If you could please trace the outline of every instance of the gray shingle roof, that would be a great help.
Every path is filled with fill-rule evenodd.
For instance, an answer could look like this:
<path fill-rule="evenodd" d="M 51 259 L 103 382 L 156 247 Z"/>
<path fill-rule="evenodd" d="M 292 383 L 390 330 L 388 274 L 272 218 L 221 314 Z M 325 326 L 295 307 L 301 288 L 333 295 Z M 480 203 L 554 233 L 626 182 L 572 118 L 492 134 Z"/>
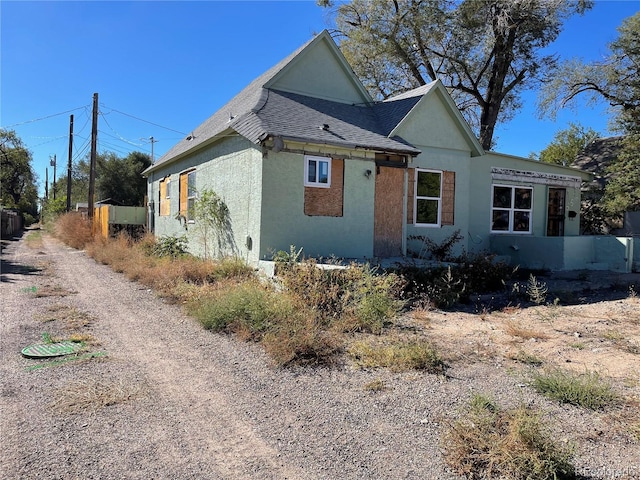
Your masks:
<path fill-rule="evenodd" d="M 268 136 L 281 136 L 287 139 L 300 140 L 315 143 L 336 145 L 412 154 L 418 154 L 419 150 L 400 139 L 389 138 L 374 109 L 370 106 L 357 106 L 282 91 L 268 90 L 265 103 L 259 110 L 252 112 L 233 122 L 231 127 L 239 133 L 256 143 Z"/>

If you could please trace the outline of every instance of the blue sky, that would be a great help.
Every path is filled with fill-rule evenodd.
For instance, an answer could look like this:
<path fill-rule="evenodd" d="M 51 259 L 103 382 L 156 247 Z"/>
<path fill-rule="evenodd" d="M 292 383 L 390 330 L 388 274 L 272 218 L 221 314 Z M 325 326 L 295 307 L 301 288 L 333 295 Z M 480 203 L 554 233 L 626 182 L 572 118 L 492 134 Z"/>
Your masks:
<path fill-rule="evenodd" d="M 68 156 L 69 115 L 74 114 L 74 160 L 84 157 L 89 150 L 92 98 L 95 91 L 99 94 L 99 152 L 112 151 L 121 156 L 136 150 L 151 153 L 150 137 L 154 137 L 154 154 L 157 158 L 217 110 L 252 80 L 325 28 L 330 27 L 328 12 L 313 1 L 196 1 L 192 2 L 140 1 L 136 2 L 52 1 L 37 2 L 3 0 L 0 4 L 0 126 L 15 130 L 32 153 L 42 193 L 47 166 L 51 177 L 50 156 L 57 155 L 57 176 L 65 175 Z M 562 112 L 555 121 L 538 119 L 535 92 L 529 92 L 523 97 L 524 107 L 513 121 L 497 128 L 497 151 L 524 156 L 540 151 L 550 142 L 555 132 L 566 127 L 569 122 L 578 122 L 606 135 L 608 117 L 605 104 Z M 639 10 L 638 0 L 597 0 L 594 8 L 583 16 L 570 19 L 551 49 L 563 58 L 578 57 L 590 62 L 607 54 L 607 43 L 616 38 L 620 22 Z"/>

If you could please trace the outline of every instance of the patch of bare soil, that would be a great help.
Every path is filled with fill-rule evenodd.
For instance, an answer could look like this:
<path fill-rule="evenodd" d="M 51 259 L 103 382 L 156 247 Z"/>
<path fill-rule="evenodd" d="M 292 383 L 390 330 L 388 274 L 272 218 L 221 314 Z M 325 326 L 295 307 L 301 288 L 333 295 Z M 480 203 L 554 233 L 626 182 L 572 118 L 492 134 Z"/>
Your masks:
<path fill-rule="evenodd" d="M 426 337 L 438 346 L 448 365 L 445 375 L 358 368 L 346 358 L 342 365 L 329 368 L 275 369 L 259 347 L 205 331 L 175 305 L 166 304 L 152 292 L 44 235 L 42 243 L 31 249 L 23 239 L 3 243 L 0 294 L 0 469 L 4 478 L 99 479 L 459 479 L 444 460 L 441 441 L 446 428 L 460 416 L 473 393 L 489 394 L 505 409 L 523 403 L 542 412 L 558 441 L 575 447 L 575 463 L 580 479 L 640 479 L 639 358 L 640 303 L 628 291 L 608 299 L 584 276 L 565 280 L 573 287 L 573 306 L 552 305 L 552 293 L 567 286 L 549 283 L 550 305 L 512 307 L 489 312 L 480 301 L 468 312 L 420 311 L 402 318 L 385 335 Z M 611 383 L 623 403 L 599 412 L 547 400 L 528 386 L 527 378 L 532 369 L 557 368 L 596 371 Z M 74 355 L 52 359 L 30 359 L 20 355 L 21 348 L 47 339 L 80 341 L 83 347 Z M 628 280 L 610 278 L 618 286 Z"/>

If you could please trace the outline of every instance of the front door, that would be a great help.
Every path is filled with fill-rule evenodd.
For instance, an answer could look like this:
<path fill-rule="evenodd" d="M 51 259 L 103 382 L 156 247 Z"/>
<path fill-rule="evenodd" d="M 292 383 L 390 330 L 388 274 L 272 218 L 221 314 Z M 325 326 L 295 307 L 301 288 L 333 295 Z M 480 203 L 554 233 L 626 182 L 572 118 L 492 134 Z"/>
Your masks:
<path fill-rule="evenodd" d="M 404 182 L 404 169 L 384 166 L 377 166 L 375 180 L 374 233 L 374 257 L 387 258 L 402 255 L 403 206 Z"/>
<path fill-rule="evenodd" d="M 562 188 L 549 188 L 548 203 L 547 228 L 547 236 L 564 236 L 565 208 L 566 190 Z"/>

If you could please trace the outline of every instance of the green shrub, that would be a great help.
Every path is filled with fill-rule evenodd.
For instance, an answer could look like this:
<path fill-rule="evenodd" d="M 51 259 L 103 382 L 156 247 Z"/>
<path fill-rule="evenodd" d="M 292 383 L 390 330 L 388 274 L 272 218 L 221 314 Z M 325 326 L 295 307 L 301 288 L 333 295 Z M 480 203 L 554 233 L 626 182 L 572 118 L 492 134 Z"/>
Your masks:
<path fill-rule="evenodd" d="M 457 257 L 452 265 L 427 268 L 413 265 L 396 268 L 392 270 L 403 278 L 405 282 L 404 294 L 406 298 L 415 299 L 426 299 L 432 304 L 440 308 L 449 308 L 458 303 L 468 303 L 471 294 L 482 294 L 504 290 L 507 282 L 513 276 L 515 269 L 503 262 L 495 262 L 495 255 L 480 254 L 464 255 Z"/>
<path fill-rule="evenodd" d="M 534 372 L 532 377 L 531 384 L 536 391 L 553 400 L 595 410 L 603 408 L 617 401 L 617 397 L 609 383 L 603 381 L 596 372 L 586 372 L 580 375 L 563 371 L 558 369 L 547 372 Z"/>
<path fill-rule="evenodd" d="M 183 235 L 179 237 L 166 235 L 155 240 L 155 243 L 151 243 L 145 242 L 142 244 L 147 254 L 159 257 L 169 257 L 176 258 L 187 254 L 188 242 L 187 236 Z"/>
<path fill-rule="evenodd" d="M 308 309 L 315 312 L 325 326 L 336 324 L 348 331 L 364 331 L 380 333 L 385 322 L 397 314 L 403 306 L 400 296 L 402 288 L 402 279 L 396 274 L 380 274 L 368 265 L 352 264 L 345 268 L 325 268 L 318 266 L 315 260 L 307 260 L 301 263 L 280 263 L 278 271 L 278 278 L 283 289 L 297 299 Z"/>
<path fill-rule="evenodd" d="M 540 413 L 524 406 L 509 410 L 502 410 L 488 397 L 475 394 L 461 418 L 453 423 L 443 435 L 444 458 L 447 464 L 457 473 L 472 479 L 495 479 L 532 480 L 571 479 L 576 478 L 571 449 L 556 445 L 549 429 L 542 421 Z"/>
<path fill-rule="evenodd" d="M 186 305 L 188 309 L 202 324 L 206 329 L 217 331 L 224 331 L 242 333 L 248 338 L 259 340 L 264 332 L 274 323 L 283 319 L 295 312 L 295 307 L 286 296 L 282 295 L 263 285 L 256 280 L 249 280 L 240 284 L 226 283 L 208 296 L 194 299 Z"/>

